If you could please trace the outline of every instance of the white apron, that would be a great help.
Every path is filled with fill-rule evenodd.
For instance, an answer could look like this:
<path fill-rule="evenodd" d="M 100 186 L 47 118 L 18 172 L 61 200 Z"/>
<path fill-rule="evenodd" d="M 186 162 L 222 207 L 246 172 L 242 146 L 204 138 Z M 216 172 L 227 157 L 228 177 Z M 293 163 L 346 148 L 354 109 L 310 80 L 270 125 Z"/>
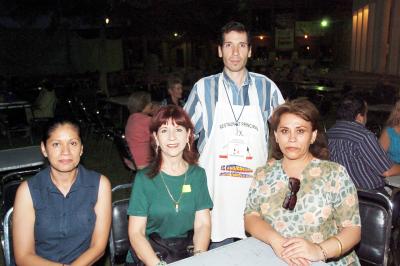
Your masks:
<path fill-rule="evenodd" d="M 209 190 L 214 206 L 211 215 L 212 227 L 211 240 L 214 242 L 219 242 L 227 238 L 237 237 L 238 238 L 245 238 L 243 214 L 250 185 L 252 181 L 253 174 L 256 169 L 266 163 L 268 154 L 265 136 L 264 122 L 261 111 L 259 107 L 259 102 L 254 80 L 252 80 L 249 90 L 249 101 L 250 105 L 245 106 L 239 105 L 232 105 L 235 115 L 233 115 L 231 107 L 226 94 L 223 82 L 223 74 L 221 74 L 218 83 L 218 101 L 216 105 L 214 119 L 212 129 L 199 160 L 200 165 L 206 170 Z M 238 118 L 242 111 L 240 118 L 235 124 L 235 117 Z"/>

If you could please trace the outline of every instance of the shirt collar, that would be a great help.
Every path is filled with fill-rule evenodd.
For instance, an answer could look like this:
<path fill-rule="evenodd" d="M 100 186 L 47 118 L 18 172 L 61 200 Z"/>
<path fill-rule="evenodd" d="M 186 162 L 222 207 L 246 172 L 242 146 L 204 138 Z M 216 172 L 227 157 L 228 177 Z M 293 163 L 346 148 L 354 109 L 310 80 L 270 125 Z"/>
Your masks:
<path fill-rule="evenodd" d="M 78 167 L 77 172 L 78 170 L 77 176 L 68 193 L 68 194 L 72 192 L 77 190 L 80 187 L 84 185 L 82 182 L 81 174 L 80 173 L 82 172 L 81 165 L 78 165 Z M 57 193 L 61 193 L 51 179 L 50 174 L 50 167 L 47 168 L 49 178 L 47 179 L 48 181 L 47 187 L 48 191 Z"/>
<path fill-rule="evenodd" d="M 223 71 L 223 78 L 227 85 L 231 87 L 237 87 L 233 80 L 229 77 L 225 71 Z M 248 71 L 245 68 L 245 79 L 243 83 L 242 87 L 245 87 L 251 85 L 251 81 L 252 82 Z"/>
<path fill-rule="evenodd" d="M 336 122 L 338 123 L 349 124 L 353 124 L 361 127 L 366 128 L 364 124 L 361 123 L 356 121 L 340 120 Z"/>

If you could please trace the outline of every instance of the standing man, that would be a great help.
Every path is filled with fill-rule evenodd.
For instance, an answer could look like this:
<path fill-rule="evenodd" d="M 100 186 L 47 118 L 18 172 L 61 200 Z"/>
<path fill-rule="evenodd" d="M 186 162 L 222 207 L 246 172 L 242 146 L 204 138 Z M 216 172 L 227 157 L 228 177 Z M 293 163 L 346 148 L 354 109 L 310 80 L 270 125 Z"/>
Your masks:
<path fill-rule="evenodd" d="M 223 72 L 200 79 L 193 87 L 185 107 L 195 126 L 195 133 L 199 136 L 198 147 L 200 154 L 199 164 L 206 169 L 209 191 L 214 203 L 214 207 L 212 211 L 212 243 L 211 248 L 230 243 L 236 238 L 245 238 L 243 213 L 249 188 L 254 171 L 265 163 L 268 157 L 267 141 L 268 137 L 268 126 L 267 121 L 275 107 L 284 102 L 283 98 L 275 83 L 263 75 L 249 72 L 246 68 L 246 64 L 251 55 L 250 34 L 243 24 L 236 22 L 230 22 L 221 29 L 221 39 L 218 48 L 218 53 L 224 64 Z"/>

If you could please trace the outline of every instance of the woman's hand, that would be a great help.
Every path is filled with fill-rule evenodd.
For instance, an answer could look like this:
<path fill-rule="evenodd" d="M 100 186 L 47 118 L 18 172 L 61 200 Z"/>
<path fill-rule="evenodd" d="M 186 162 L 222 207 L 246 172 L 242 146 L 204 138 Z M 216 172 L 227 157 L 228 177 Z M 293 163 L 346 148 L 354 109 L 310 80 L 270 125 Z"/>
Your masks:
<path fill-rule="evenodd" d="M 288 239 L 281 237 L 278 239 L 273 240 L 275 241 L 271 241 L 271 246 L 277 256 L 287 263 L 288 265 L 293 266 L 306 266 L 310 265 L 310 262 L 307 260 L 303 258 L 291 258 L 285 257 L 284 258 L 283 253 L 285 250 L 284 244 L 288 241 Z"/>
<path fill-rule="evenodd" d="M 281 254 L 284 259 L 297 259 L 301 258 L 305 259 L 309 261 L 319 261 L 324 260 L 324 255 L 321 249 L 318 245 L 310 242 L 310 241 L 300 238 L 290 238 L 282 244 L 283 250 Z"/>

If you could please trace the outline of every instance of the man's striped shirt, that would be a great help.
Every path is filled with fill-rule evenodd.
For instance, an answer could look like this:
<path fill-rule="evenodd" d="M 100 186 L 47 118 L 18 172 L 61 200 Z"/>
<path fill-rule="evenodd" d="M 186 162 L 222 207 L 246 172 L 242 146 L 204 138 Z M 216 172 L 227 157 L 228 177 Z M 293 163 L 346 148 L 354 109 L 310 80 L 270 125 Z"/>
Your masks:
<path fill-rule="evenodd" d="M 367 189 L 372 189 L 383 188 L 385 184 L 383 178 L 382 174 L 392 167 L 393 163 L 380 145 L 375 135 L 361 124 L 354 121 L 337 121 L 335 125 L 327 131 L 330 154 L 330 159 L 346 167 L 346 168 L 356 187 Z"/>
<path fill-rule="evenodd" d="M 247 72 L 245 80 L 241 88 L 238 88 L 234 82 L 224 73 L 213 75 L 200 79 L 194 86 L 189 96 L 184 108 L 190 116 L 195 127 L 195 134 L 199 137 L 198 144 L 198 150 L 201 152 L 211 132 L 216 104 L 218 100 L 218 81 L 220 76 L 223 75 L 223 81 L 226 87 L 230 100 L 233 105 L 247 105 L 254 104 L 249 102 L 248 91 L 250 86 L 254 81 L 256 86 L 259 102 L 259 106 L 263 116 L 266 138 L 268 138 L 268 126 L 267 122 L 274 108 L 285 101 L 275 83 L 263 75 L 251 72 Z"/>

